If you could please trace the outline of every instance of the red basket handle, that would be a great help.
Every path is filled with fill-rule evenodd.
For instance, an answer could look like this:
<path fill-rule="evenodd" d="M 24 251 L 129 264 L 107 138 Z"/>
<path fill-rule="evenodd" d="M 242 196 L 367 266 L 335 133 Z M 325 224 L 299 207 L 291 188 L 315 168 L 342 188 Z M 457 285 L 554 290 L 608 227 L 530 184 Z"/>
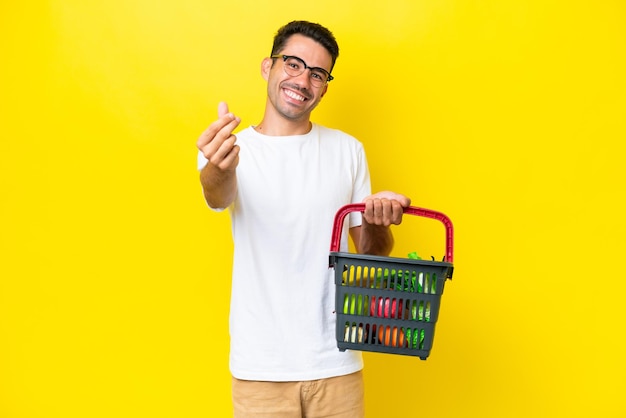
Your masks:
<path fill-rule="evenodd" d="M 411 206 L 404 208 L 404 213 L 424 217 L 432 218 L 441 221 L 444 225 L 446 229 L 446 256 L 445 261 L 449 263 L 453 263 L 453 226 L 451 220 L 443 213 L 432 210 Z M 331 245 L 330 252 L 339 252 L 340 241 L 342 233 L 344 219 L 347 214 L 358 211 L 365 212 L 365 203 L 355 203 L 346 205 L 339 209 L 335 216 L 332 234 Z"/>

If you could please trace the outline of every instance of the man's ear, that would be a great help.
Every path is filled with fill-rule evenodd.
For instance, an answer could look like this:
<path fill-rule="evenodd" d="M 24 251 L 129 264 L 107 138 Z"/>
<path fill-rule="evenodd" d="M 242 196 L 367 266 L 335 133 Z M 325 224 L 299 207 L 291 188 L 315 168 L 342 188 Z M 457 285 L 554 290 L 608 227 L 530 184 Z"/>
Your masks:
<path fill-rule="evenodd" d="M 268 81 L 270 72 L 272 67 L 273 61 L 271 58 L 264 58 L 261 64 L 261 73 L 265 81 Z"/>
<path fill-rule="evenodd" d="M 327 82 L 324 86 L 323 90 L 320 97 L 323 97 L 326 93 L 328 88 L 328 84 Z"/>

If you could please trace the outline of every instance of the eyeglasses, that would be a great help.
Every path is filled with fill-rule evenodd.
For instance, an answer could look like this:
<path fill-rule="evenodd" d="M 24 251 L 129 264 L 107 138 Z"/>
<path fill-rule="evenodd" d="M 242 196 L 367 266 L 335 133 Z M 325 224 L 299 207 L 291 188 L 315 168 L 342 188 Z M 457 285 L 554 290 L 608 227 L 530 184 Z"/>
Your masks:
<path fill-rule="evenodd" d="M 300 57 L 285 55 L 272 55 L 271 58 L 282 58 L 284 62 L 284 70 L 287 75 L 294 77 L 301 75 L 306 69 L 310 69 L 310 78 L 311 84 L 317 87 L 320 87 L 333 80 L 334 78 L 329 72 L 322 68 L 318 67 L 309 67 Z"/>

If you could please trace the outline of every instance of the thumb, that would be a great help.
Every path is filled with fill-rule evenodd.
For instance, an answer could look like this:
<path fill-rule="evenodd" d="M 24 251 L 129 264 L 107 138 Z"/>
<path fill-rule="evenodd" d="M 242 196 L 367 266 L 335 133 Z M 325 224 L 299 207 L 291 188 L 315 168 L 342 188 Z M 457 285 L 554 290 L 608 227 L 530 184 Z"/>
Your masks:
<path fill-rule="evenodd" d="M 229 112 L 228 106 L 226 102 L 220 102 L 218 105 L 218 117 L 221 117 L 225 115 Z"/>

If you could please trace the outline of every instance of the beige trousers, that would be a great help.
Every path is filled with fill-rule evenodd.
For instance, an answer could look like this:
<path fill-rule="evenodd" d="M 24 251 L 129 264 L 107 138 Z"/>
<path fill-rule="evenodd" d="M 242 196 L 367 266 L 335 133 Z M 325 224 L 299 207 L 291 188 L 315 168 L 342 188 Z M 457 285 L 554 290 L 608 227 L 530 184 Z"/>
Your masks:
<path fill-rule="evenodd" d="M 232 393 L 235 418 L 249 418 L 253 417 L 276 418 L 321 418 L 325 417 L 342 418 L 364 418 L 364 392 L 363 371 L 348 375 L 311 381 L 287 382 L 267 382 L 232 379 Z"/>

